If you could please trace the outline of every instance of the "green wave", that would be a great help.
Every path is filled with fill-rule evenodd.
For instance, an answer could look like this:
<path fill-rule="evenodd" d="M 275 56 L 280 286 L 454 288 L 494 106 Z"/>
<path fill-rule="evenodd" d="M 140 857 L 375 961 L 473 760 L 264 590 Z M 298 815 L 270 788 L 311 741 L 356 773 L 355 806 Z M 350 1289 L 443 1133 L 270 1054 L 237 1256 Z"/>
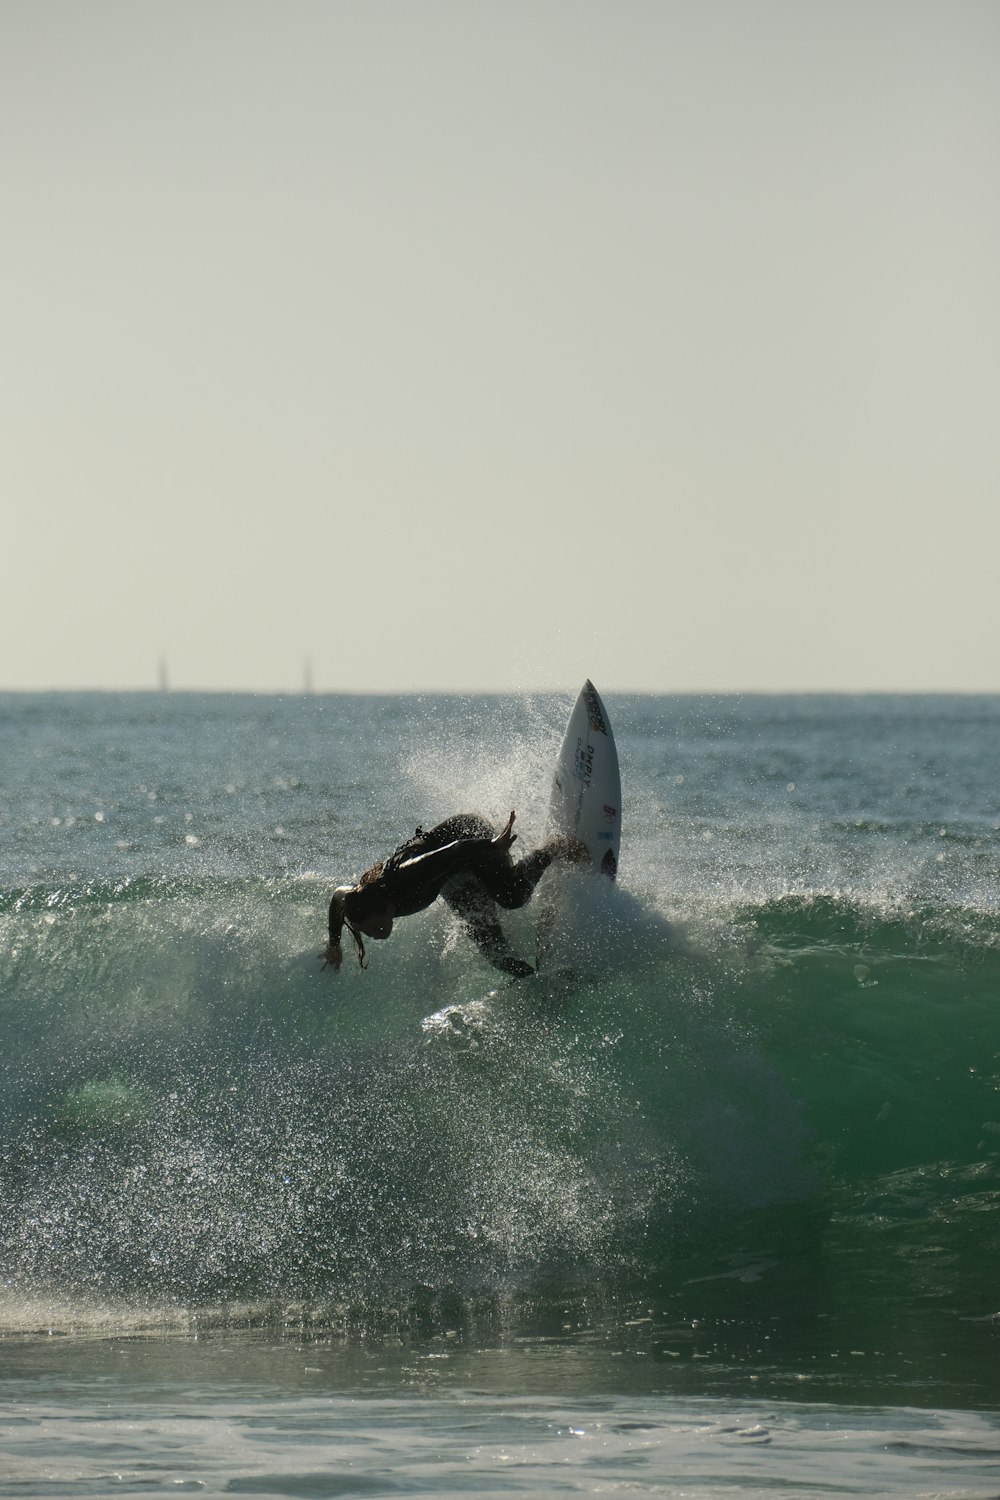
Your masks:
<path fill-rule="evenodd" d="M 655 915 L 623 907 L 615 944 L 574 971 L 497 990 L 496 975 L 463 947 L 451 951 L 442 916 L 416 920 L 375 953 L 369 971 L 321 972 L 324 891 L 312 882 L 140 881 L 7 891 L 0 906 L 0 1190 L 7 1208 L 0 1234 L 0 1272 L 11 1287 L 56 1286 L 201 1304 L 236 1298 L 404 1298 L 418 1288 L 645 1287 L 719 1311 L 762 1281 L 779 1301 L 798 1274 L 842 1316 L 871 1318 L 873 1289 L 899 1313 L 945 1295 L 965 1318 L 989 1314 L 1000 1202 L 1000 954 L 991 920 L 975 911 L 881 907 L 843 893 L 793 896 L 734 908 L 711 928 L 671 933 Z"/>

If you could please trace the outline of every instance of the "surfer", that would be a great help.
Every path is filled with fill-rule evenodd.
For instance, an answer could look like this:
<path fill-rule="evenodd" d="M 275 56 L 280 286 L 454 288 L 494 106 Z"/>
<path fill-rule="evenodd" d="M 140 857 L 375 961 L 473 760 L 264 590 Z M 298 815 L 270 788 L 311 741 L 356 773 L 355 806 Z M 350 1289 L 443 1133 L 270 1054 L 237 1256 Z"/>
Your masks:
<path fill-rule="evenodd" d="M 584 844 L 563 836 L 553 837 L 515 865 L 509 851 L 517 836 L 513 831 L 514 811 L 498 834 L 486 820 L 474 814 L 457 814 L 425 832 L 421 829 L 389 857 L 364 873 L 354 885 L 337 887 L 329 905 L 329 939 L 324 954 L 325 963 L 338 970 L 342 961 L 341 936 L 345 924 L 353 937 L 361 968 L 366 967 L 363 935 L 378 940 L 389 937 L 396 919 L 427 909 L 439 895 L 462 920 L 482 953 L 498 968 L 518 978 L 535 971 L 510 948 L 497 917 L 497 906 L 510 910 L 526 905 L 546 868 L 557 858 L 578 862 L 590 859 Z"/>

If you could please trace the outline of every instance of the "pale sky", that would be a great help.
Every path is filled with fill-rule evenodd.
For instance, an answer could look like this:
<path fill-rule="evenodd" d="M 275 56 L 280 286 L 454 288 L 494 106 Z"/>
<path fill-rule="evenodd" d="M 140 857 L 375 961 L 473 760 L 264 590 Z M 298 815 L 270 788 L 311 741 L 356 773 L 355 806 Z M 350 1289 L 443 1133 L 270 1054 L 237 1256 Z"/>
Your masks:
<path fill-rule="evenodd" d="M 587 674 L 604 690 L 1000 689 L 1000 4 L 995 0 L 98 0 L 0 0 L 0 494 L 3 503 L 0 688 L 155 687 L 161 657 L 175 687 L 298 689 L 308 655 L 317 690 L 575 689 Z"/>

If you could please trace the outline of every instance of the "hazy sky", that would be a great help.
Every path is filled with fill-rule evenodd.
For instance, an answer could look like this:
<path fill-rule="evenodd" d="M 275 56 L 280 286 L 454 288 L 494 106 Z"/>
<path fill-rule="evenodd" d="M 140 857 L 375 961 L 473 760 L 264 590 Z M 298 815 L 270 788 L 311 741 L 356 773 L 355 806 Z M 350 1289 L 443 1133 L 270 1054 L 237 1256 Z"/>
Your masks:
<path fill-rule="evenodd" d="M 573 688 L 588 674 L 604 689 L 1000 689 L 1000 4 L 991 0 L 0 0 L 0 289 L 1 687 L 154 686 L 161 656 L 176 687 L 299 688 L 309 655 L 316 689 Z"/>

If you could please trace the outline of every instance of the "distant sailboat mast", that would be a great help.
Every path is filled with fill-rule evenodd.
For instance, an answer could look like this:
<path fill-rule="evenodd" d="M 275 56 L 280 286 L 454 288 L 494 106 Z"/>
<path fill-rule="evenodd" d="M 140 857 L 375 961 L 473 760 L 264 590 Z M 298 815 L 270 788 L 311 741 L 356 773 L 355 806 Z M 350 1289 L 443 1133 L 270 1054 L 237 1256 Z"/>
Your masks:
<path fill-rule="evenodd" d="M 303 690 L 306 695 L 311 695 L 313 692 L 313 679 L 311 658 L 308 654 L 304 659 Z"/>
<path fill-rule="evenodd" d="M 169 684 L 167 667 L 167 663 L 165 657 L 161 657 L 159 661 L 158 675 L 159 691 L 164 692 L 169 691 Z"/>

